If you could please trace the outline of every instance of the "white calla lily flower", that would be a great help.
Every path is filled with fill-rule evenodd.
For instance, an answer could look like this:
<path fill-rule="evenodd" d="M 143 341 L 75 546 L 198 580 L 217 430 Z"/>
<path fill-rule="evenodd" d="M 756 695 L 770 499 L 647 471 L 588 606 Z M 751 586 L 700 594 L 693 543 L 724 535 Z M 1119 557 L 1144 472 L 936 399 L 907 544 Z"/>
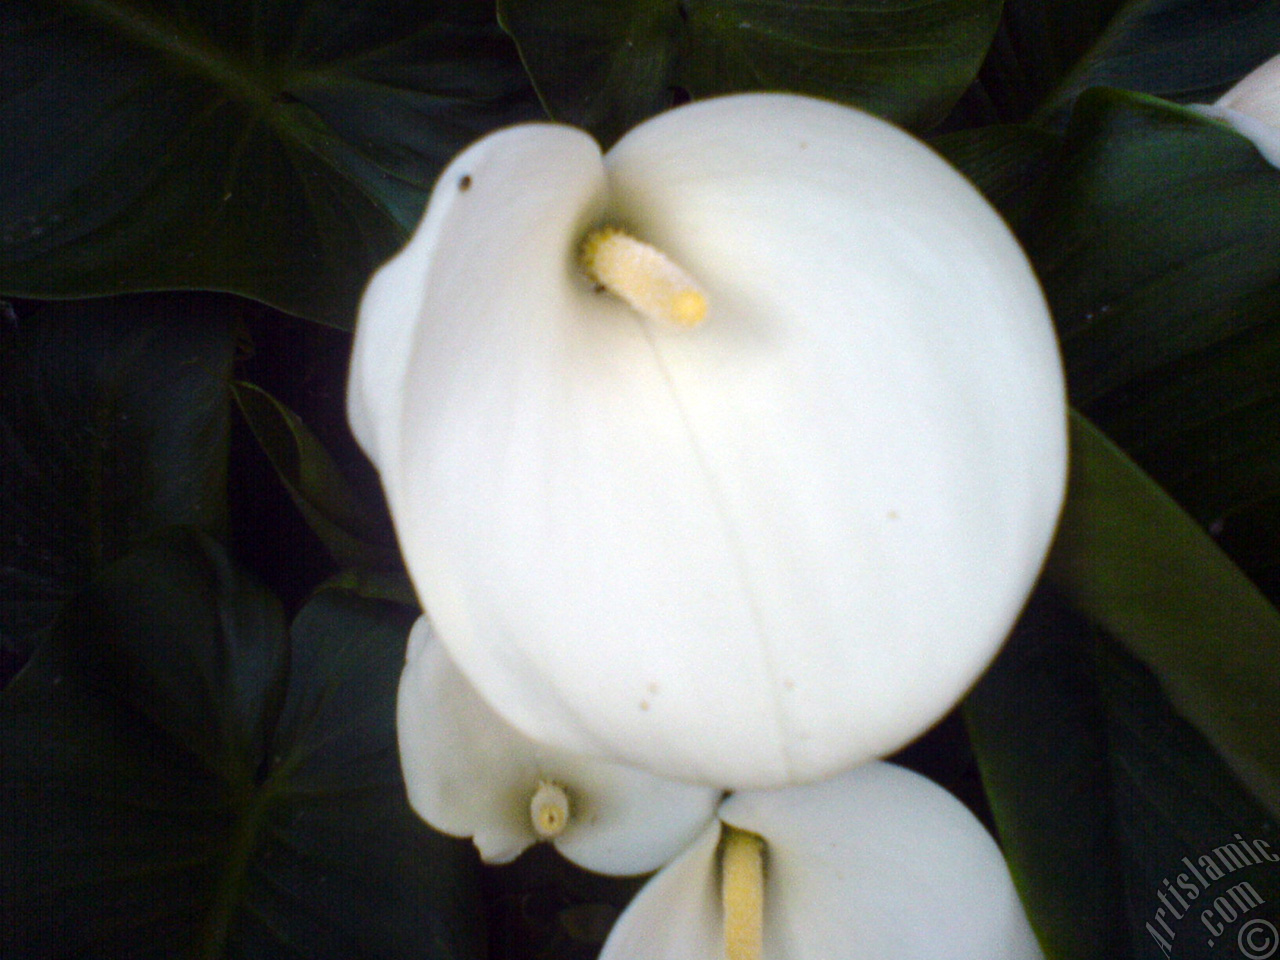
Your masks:
<path fill-rule="evenodd" d="M 926 778 L 887 763 L 873 762 L 825 782 L 773 791 L 735 793 L 720 807 L 720 823 L 713 824 L 680 856 L 648 881 L 615 923 L 599 960 L 705 960 L 749 958 L 768 960 L 1034 960 L 1043 957 L 998 848 L 980 822 L 954 797 Z M 724 890 L 732 875 L 721 825 L 763 839 L 762 894 L 748 899 L 744 926 L 758 925 L 758 934 L 741 936 L 731 915 L 739 908 Z"/>
<path fill-rule="evenodd" d="M 1243 78 L 1212 106 L 1198 105 L 1194 108 L 1206 115 L 1227 123 L 1238 132 L 1252 141 L 1269 163 L 1280 168 L 1280 54 L 1264 63 Z"/>
<path fill-rule="evenodd" d="M 472 838 L 485 862 L 508 863 L 536 841 L 549 840 L 569 859 L 587 869 L 606 874 L 633 874 L 654 871 L 681 851 L 712 819 L 721 794 L 714 789 L 672 782 L 615 764 L 571 755 L 535 744 L 507 725 L 483 701 L 451 663 L 424 616 L 413 627 L 398 697 L 397 724 L 401 762 L 411 806 L 424 820 L 445 834 Z"/>
<path fill-rule="evenodd" d="M 975 189 L 926 146 L 889 124 L 854 109 L 791 95 L 752 94 L 713 99 L 675 109 L 635 128 L 603 157 L 591 137 L 574 128 L 538 123 L 497 132 L 469 147 L 440 177 L 425 218 L 405 250 L 375 275 L 361 307 L 351 368 L 349 414 L 359 441 L 379 468 L 408 569 L 433 624 L 460 670 L 506 719 L 537 742 L 719 787 L 766 787 L 817 779 L 897 749 L 946 713 L 988 664 L 1018 613 L 1038 572 L 1057 518 L 1066 474 L 1064 389 L 1054 334 L 1035 276 L 1008 229 Z"/>

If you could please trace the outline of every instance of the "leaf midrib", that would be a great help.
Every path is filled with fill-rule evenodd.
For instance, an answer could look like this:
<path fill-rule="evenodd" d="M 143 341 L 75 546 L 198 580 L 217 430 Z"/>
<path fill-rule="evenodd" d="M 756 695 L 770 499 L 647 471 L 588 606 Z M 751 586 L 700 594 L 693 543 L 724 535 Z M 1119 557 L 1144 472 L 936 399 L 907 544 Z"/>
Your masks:
<path fill-rule="evenodd" d="M 354 188 L 395 225 L 400 222 L 370 186 L 315 148 L 304 121 L 280 108 L 288 76 L 296 77 L 298 72 L 288 73 L 283 64 L 273 66 L 233 57 L 228 50 L 198 33 L 191 26 L 143 12 L 123 0 L 63 0 L 69 7 L 102 25 L 130 43 L 159 54 L 175 69 L 213 85 L 228 99 L 245 104 L 284 141 L 295 146 L 320 165 Z M 322 77 L 332 78 L 329 71 L 308 70 L 304 75 L 311 80 Z"/>
<path fill-rule="evenodd" d="M 180 23 L 144 13 L 114 0 L 66 0 L 69 6 L 105 24 L 133 43 L 157 52 L 186 71 L 216 84 L 234 98 L 260 107 L 271 108 L 277 91 L 265 72 L 253 69 L 250 64 L 231 58 L 225 48 L 218 47 Z"/>
<path fill-rule="evenodd" d="M 195 955 L 202 960 L 223 960 L 233 928 L 233 923 L 243 906 L 251 867 L 259 848 L 270 809 L 281 791 L 281 785 L 293 768 L 291 764 L 286 770 L 274 772 L 262 785 L 242 785 L 232 806 L 236 813 L 228 850 L 219 878 L 214 886 L 212 902 L 205 916 L 198 938 Z"/>

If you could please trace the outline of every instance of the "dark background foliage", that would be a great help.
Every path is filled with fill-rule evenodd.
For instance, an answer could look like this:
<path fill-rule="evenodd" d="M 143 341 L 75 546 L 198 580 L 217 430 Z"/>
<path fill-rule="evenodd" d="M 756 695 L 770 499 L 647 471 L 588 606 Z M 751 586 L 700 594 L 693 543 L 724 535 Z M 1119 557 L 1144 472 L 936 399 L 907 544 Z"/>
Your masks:
<path fill-rule="evenodd" d="M 1061 530 L 1043 581 L 1005 651 L 959 710 L 897 758 L 953 789 L 997 834 L 1051 960 L 1239 956 L 1231 935 L 1213 943 L 1190 912 L 1164 947 L 1149 931 L 1165 881 L 1236 834 L 1280 844 L 1280 176 L 1244 138 L 1181 105 L 1208 102 L 1280 48 L 1280 0 L 892 0 L 869 3 L 743 0 L 183 0 L 5 0 L 0 15 L 0 455 L 0 955 L 7 957 L 592 957 L 640 880 L 593 877 L 540 848 L 506 868 L 481 868 L 469 844 L 437 836 L 407 809 L 394 744 L 394 688 L 415 608 L 374 474 L 347 431 L 342 396 L 355 307 L 368 274 L 407 238 L 445 161 L 496 126 L 547 117 L 587 127 L 605 146 L 642 119 L 683 101 L 729 91 L 779 89 L 833 98 L 887 117 L 927 138 L 982 189 L 1013 226 L 1038 272 L 1058 325 L 1074 410 L 1071 491 Z M 1280 872 L 1261 864 L 1243 872 L 1279 922 Z"/>

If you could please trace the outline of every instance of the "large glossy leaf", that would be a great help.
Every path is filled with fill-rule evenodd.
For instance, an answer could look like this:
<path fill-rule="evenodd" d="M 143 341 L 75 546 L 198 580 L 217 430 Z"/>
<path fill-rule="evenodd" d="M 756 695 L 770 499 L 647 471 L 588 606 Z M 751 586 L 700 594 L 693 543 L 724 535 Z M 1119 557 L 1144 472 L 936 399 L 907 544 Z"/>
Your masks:
<path fill-rule="evenodd" d="M 121 297 L 78 304 L 26 305 L 0 332 L 0 593 L 0 646 L 23 654 L 34 631 L 48 624 L 65 598 L 80 589 L 97 569 L 165 526 L 184 523 L 216 534 L 224 528 L 228 425 L 228 381 L 233 351 L 232 319 L 237 309 L 230 297 Z"/>
<path fill-rule="evenodd" d="M 1030 917 L 1050 960 L 1120 960 L 1127 956 L 1127 925 L 1123 901 L 1124 877 L 1114 856 L 1117 840 L 1110 799 L 1110 765 L 1105 715 L 1096 686 L 1091 624 L 1071 612 L 1051 590 L 1039 589 L 999 657 L 966 699 L 964 713 L 1005 854 Z"/>
<path fill-rule="evenodd" d="M 1235 81 L 1280 50 L 1280 2 L 1276 0 L 1006 0 L 996 39 L 981 70 L 978 85 L 964 98 L 963 112 L 990 121 L 1016 122 L 1031 119 L 1058 124 L 1064 121 L 1077 95 L 1092 86 L 1110 86 L 1143 92 L 1185 103 L 1210 103 Z"/>
<path fill-rule="evenodd" d="M 1072 418 L 1070 487 L 1059 534 L 1050 558 L 1047 574 L 1076 607 L 1118 639 L 1156 675 L 1172 704 L 1218 749 L 1243 783 L 1276 815 L 1280 813 L 1280 614 L 1203 530 L 1118 449 L 1083 418 Z"/>
<path fill-rule="evenodd" d="M 0 8 L 5 65 L 0 81 L 0 123 L 7 132 L 0 185 L 0 288 L 13 295 L 60 297 L 172 288 L 228 289 L 325 322 L 350 326 L 356 299 L 371 269 L 394 251 L 418 216 L 437 171 L 464 143 L 497 124 L 531 114 L 528 89 L 514 51 L 493 22 L 492 5 L 482 0 L 376 0 L 355 4 L 313 0 L 159 0 L 7 0 Z"/>
<path fill-rule="evenodd" d="M 411 612 L 334 593 L 322 593 L 304 608 L 287 632 L 278 603 L 235 569 L 212 542 L 190 534 L 176 534 L 127 556 L 104 572 L 0 698 L 0 790 L 5 814 L 0 823 L 0 953 L 8 957 L 160 958 L 187 957 L 424 958 L 470 960 L 481 952 L 474 856 L 465 844 L 433 835 L 408 809 L 399 772 L 394 730 L 394 698 Z"/>
<path fill-rule="evenodd" d="M 1110 632 L 1150 668 L 1165 695 L 1274 814 L 1280 805 L 1280 614 L 1202 528 L 1208 525 L 1256 575 L 1274 567 L 1276 527 L 1257 523 L 1276 514 L 1275 346 L 1280 284 L 1280 177 L 1244 138 L 1165 102 L 1115 91 L 1095 91 L 1083 96 L 1059 146 L 1017 127 L 957 133 L 938 142 L 1001 205 L 1028 246 L 1059 324 L 1073 398 L 1194 513 L 1190 517 L 1132 462 L 1080 417 L 1073 425 L 1072 488 L 1048 574 L 1078 609 Z M 968 712 L 1001 828 L 1046 932 L 1063 957 L 1090 956 L 1089 932 L 1109 905 L 1078 874 L 1099 850 L 1122 853 L 1134 956 L 1164 956 L 1144 924 L 1154 921 L 1163 878 L 1175 883 L 1179 861 L 1230 840 L 1232 819 L 1205 814 L 1234 789 L 1197 735 L 1179 731 L 1157 695 L 1105 670 L 1096 675 L 1078 645 L 1088 643 L 1088 629 L 1038 611 L 1042 647 L 1015 644 L 975 693 Z M 1172 956 L 1214 956 L 1202 931 L 1185 927 Z M 1111 794 L 1097 798 L 1097 744 L 1106 743 L 1115 776 Z M 1221 535 L 1249 522 L 1256 536 L 1250 553 Z M 1104 731 L 1080 718 L 1105 700 L 1109 719 Z M 1232 829 L 1259 824 L 1256 810 Z M 1055 797 L 1064 805 L 1058 820 L 1050 820 Z"/>
<path fill-rule="evenodd" d="M 1262 853 L 1280 854 L 1276 822 L 1233 777 L 1210 745 L 1170 708 L 1156 679 L 1084 620 L 1070 613 L 1051 589 L 1040 589 L 1001 656 L 966 701 L 965 710 L 1006 855 L 1049 960 L 1222 958 L 1259 955 L 1238 950 L 1237 934 L 1243 923 L 1219 923 L 1213 900 L 1224 896 L 1229 909 L 1238 906 L 1231 889 L 1244 881 L 1267 903 L 1255 915 L 1276 920 L 1273 905 L 1280 893 L 1280 871 L 1252 845 L 1263 840 Z M 1241 843 L 1251 844 L 1241 861 L 1222 845 Z M 1204 925 L 1205 908 L 1212 923 L 1228 928 L 1216 935 Z M 1203 886 L 1182 859 L 1193 862 L 1206 882 Z M 1214 864 L 1217 877 L 1199 860 L 1204 855 Z M 1219 849 L 1236 868 L 1224 868 Z"/>
<path fill-rule="evenodd" d="M 1209 744 L 1170 707 L 1154 677 L 1116 646 L 1104 642 L 1096 646 L 1098 689 L 1106 712 L 1111 774 L 1110 798 L 1118 843 L 1111 851 L 1125 877 L 1125 895 L 1133 956 L 1139 960 L 1264 958 L 1276 951 L 1280 873 L 1280 830 L 1274 813 L 1269 813 L 1236 781 Z"/>
<path fill-rule="evenodd" d="M 1280 525 L 1280 381 L 1274 374 L 1280 355 L 1280 175 L 1244 137 L 1197 114 L 1153 98 L 1097 89 L 1082 97 L 1060 146 L 1025 127 L 991 127 L 940 136 L 935 143 L 979 184 L 1015 225 L 1036 266 L 1058 322 L 1072 399 L 1221 542 L 1273 600 L 1280 598 L 1280 555 L 1273 549 Z"/>
<path fill-rule="evenodd" d="M 1195 114 L 1148 98 L 1099 90 L 1082 99 L 1036 209 L 1022 222 L 1023 238 L 1041 276 L 1059 326 L 1073 401 L 1202 523 L 1220 535 L 1246 570 L 1276 599 L 1280 597 L 1280 560 L 1272 540 L 1251 540 L 1259 527 L 1280 531 L 1280 379 L 1275 373 L 1280 356 L 1280 172 L 1266 163 L 1246 139 Z"/>
<path fill-rule="evenodd" d="M 872 4 L 834 0 L 777 3 L 766 0 L 617 0 L 606 5 L 592 0 L 498 0 L 500 20 L 516 40 L 525 63 L 549 112 L 556 118 L 585 127 L 607 145 L 638 122 L 687 96 L 698 97 L 753 90 L 785 91 L 826 97 L 859 106 L 908 126 L 924 129 L 940 117 L 973 79 L 993 32 L 1001 4 L 992 0 L 887 0 Z"/>

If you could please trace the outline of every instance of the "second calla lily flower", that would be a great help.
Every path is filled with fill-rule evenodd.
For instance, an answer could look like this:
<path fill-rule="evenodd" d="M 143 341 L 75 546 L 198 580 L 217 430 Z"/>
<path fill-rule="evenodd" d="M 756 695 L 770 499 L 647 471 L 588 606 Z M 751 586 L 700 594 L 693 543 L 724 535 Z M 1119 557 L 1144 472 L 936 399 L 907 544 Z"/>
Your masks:
<path fill-rule="evenodd" d="M 871 763 L 824 782 L 779 790 L 733 794 L 720 807 L 719 820 L 644 886 L 613 927 L 599 960 L 1042 960 L 1042 954 L 997 845 L 976 818 L 958 800 L 926 778 L 887 763 Z M 759 846 L 755 877 L 734 848 L 745 837 Z"/>
<path fill-rule="evenodd" d="M 990 661 L 1026 598 L 1053 532 L 1065 479 L 1065 400 L 1054 334 L 1037 282 L 1010 232 L 974 188 L 927 147 L 884 121 L 831 103 L 787 95 L 738 95 L 681 107 L 635 128 L 604 156 L 586 133 L 540 123 L 497 132 L 468 148 L 444 173 L 410 245 L 375 276 L 360 310 L 350 385 L 350 417 L 359 440 L 379 468 L 409 571 L 437 632 L 461 671 L 498 712 L 538 742 L 720 787 L 765 787 L 820 778 L 900 747 L 948 710 Z"/>
<path fill-rule="evenodd" d="M 400 682 L 396 720 L 402 768 L 410 804 L 427 823 L 447 834 L 472 838 L 484 861 L 505 864 L 539 840 L 552 842 L 565 857 L 588 869 L 605 874 L 636 874 L 658 869 L 688 844 L 712 819 L 720 794 L 712 789 L 669 781 L 609 762 L 574 756 L 535 744 L 507 725 L 479 698 L 449 660 L 423 617 L 410 634 L 406 667 Z"/>

